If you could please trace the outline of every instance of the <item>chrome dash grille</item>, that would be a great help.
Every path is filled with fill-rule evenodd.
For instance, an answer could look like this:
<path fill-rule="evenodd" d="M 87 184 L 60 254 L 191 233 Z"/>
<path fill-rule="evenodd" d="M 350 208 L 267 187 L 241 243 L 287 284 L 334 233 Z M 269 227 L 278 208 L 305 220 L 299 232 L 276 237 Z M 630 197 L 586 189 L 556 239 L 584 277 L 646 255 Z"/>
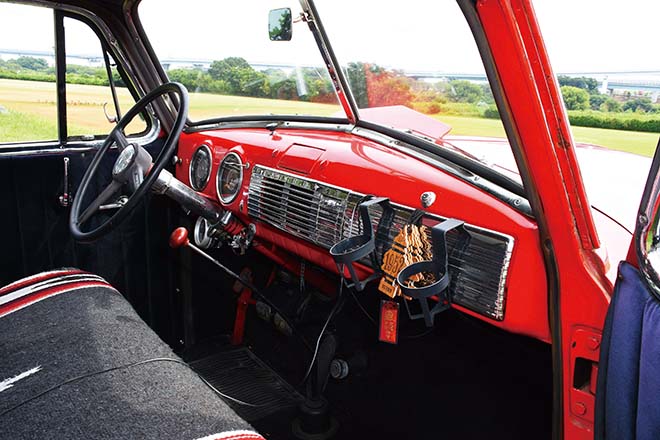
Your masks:
<path fill-rule="evenodd" d="M 341 240 L 361 233 L 358 208 L 365 195 L 277 170 L 257 165 L 253 169 L 249 187 L 248 212 L 250 216 L 324 248 L 328 249 Z M 450 293 L 452 301 L 493 319 L 500 320 L 504 318 L 507 273 L 513 248 L 513 238 L 507 235 L 466 224 L 466 228 L 471 237 L 469 244 L 459 255 L 455 248 L 456 236 L 448 235 L 449 268 L 451 276 Z M 376 256 L 379 261 L 384 251 L 390 247 L 393 240 L 404 225 L 409 223 L 413 208 L 393 204 L 395 214 L 392 224 L 386 233 L 377 234 Z M 375 231 L 382 215 L 382 207 L 375 205 L 369 208 Z M 434 215 L 427 215 L 423 222 L 429 226 L 445 219 Z M 362 262 L 366 265 L 371 265 L 371 261 L 366 257 Z"/>
<path fill-rule="evenodd" d="M 342 239 L 343 223 L 348 199 L 350 192 L 323 185 L 289 174 L 258 166 L 254 166 L 249 187 L 248 214 L 253 217 L 257 218 L 293 235 L 313 242 L 328 249 L 334 244 Z"/>

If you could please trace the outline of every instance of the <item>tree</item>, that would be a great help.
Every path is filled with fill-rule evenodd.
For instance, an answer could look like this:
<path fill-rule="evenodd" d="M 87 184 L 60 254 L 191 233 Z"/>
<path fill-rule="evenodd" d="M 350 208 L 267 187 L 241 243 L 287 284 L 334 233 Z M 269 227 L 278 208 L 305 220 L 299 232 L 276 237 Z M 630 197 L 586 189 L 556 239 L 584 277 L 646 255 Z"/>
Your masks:
<path fill-rule="evenodd" d="M 271 84 L 270 88 L 271 96 L 276 99 L 291 100 L 298 100 L 297 85 L 295 79 L 291 78 L 287 78 L 283 80 L 272 84 Z"/>
<path fill-rule="evenodd" d="M 250 69 L 245 69 L 239 70 L 239 88 L 237 94 L 246 96 L 257 97 L 265 97 L 269 95 L 270 87 L 265 74 L 256 71 L 250 67 Z"/>
<path fill-rule="evenodd" d="M 598 94 L 598 82 L 594 78 L 584 77 L 579 77 L 559 76 L 558 79 L 560 86 L 571 86 L 587 90 L 589 94 Z"/>
<path fill-rule="evenodd" d="M 583 89 L 577 87 L 571 86 L 562 86 L 561 91 L 565 105 L 568 110 L 585 110 L 589 108 L 589 95 L 587 91 Z"/>
<path fill-rule="evenodd" d="M 270 68 L 263 71 L 263 73 L 267 76 L 270 83 L 272 84 L 280 82 L 286 80 L 289 76 L 281 69 Z"/>
<path fill-rule="evenodd" d="M 352 62 L 348 64 L 346 71 L 347 78 L 354 96 L 356 103 L 359 108 L 365 108 L 369 106 L 367 92 L 366 72 L 367 68 L 365 64 L 361 62 Z"/>
<path fill-rule="evenodd" d="M 39 71 L 43 71 L 48 69 L 48 63 L 44 59 L 32 57 L 25 56 L 21 56 L 14 61 L 22 68 L 28 70 Z"/>
<path fill-rule="evenodd" d="M 628 101 L 623 104 L 623 111 L 640 112 L 644 113 L 653 111 L 653 107 L 652 103 L 650 99 L 645 97 L 635 98 Z"/>
<path fill-rule="evenodd" d="M 607 99 L 611 99 L 606 95 L 598 93 L 599 94 L 593 94 L 589 97 L 589 101 L 590 107 L 593 110 L 600 110 L 600 109 L 602 105 Z"/>
<path fill-rule="evenodd" d="M 328 78 L 320 76 L 317 72 L 309 69 L 304 69 L 304 78 L 307 90 L 307 99 L 313 102 L 332 103 L 336 103 L 337 101 L 333 86 Z"/>
<path fill-rule="evenodd" d="M 377 65 L 369 65 L 365 64 L 365 74 L 367 87 L 368 107 L 374 107 L 400 105 L 411 106 L 414 96 L 407 78 L 398 72 L 393 71 L 389 71 Z"/>
<path fill-rule="evenodd" d="M 348 64 L 346 73 L 357 104 L 359 108 L 387 106 L 392 105 L 402 105 L 411 106 L 414 96 L 411 88 L 410 79 L 405 77 L 402 73 L 395 71 L 391 71 L 375 64 L 370 64 L 359 62 L 353 62 Z"/>
<path fill-rule="evenodd" d="M 484 100 L 485 95 L 483 89 L 477 84 L 464 80 L 454 80 L 449 82 L 452 88 L 452 94 L 451 99 L 456 102 L 477 103 Z"/>
<path fill-rule="evenodd" d="M 245 59 L 238 57 L 229 57 L 222 60 L 213 61 L 207 72 L 213 80 L 223 82 L 227 87 L 227 93 L 231 94 L 247 96 L 262 97 L 268 96 L 270 87 L 268 83 L 266 74 L 257 71 L 249 65 Z"/>
<path fill-rule="evenodd" d="M 184 85 L 187 89 L 194 92 L 197 91 L 202 91 L 200 83 L 200 76 L 204 73 L 199 69 L 187 69 L 181 68 L 179 69 L 173 69 L 168 71 L 168 76 L 171 81 L 175 81 L 180 83 Z"/>
<path fill-rule="evenodd" d="M 231 74 L 233 70 L 247 69 L 251 69 L 251 67 L 244 58 L 238 57 L 229 57 L 222 60 L 217 60 L 212 62 L 208 70 L 209 75 L 214 79 L 224 79 Z"/>
<path fill-rule="evenodd" d="M 617 112 L 621 111 L 622 107 L 621 103 L 610 97 L 606 97 L 608 98 L 601 104 L 600 109 L 601 111 L 608 112 Z"/>
<path fill-rule="evenodd" d="M 483 101 L 488 104 L 494 104 L 495 102 L 491 87 L 487 82 L 486 84 L 482 84 L 480 85 L 484 94 Z"/>

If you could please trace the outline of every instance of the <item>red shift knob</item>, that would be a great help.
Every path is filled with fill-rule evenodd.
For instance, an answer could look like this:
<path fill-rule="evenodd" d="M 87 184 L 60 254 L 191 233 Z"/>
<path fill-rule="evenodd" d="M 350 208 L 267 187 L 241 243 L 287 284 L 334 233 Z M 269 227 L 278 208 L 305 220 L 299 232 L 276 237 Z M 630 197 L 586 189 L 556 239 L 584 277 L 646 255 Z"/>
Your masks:
<path fill-rule="evenodd" d="M 173 248 L 178 248 L 182 246 L 186 246 L 189 244 L 188 235 L 188 230 L 184 227 L 179 227 L 174 230 L 171 235 L 169 241 L 169 246 Z"/>

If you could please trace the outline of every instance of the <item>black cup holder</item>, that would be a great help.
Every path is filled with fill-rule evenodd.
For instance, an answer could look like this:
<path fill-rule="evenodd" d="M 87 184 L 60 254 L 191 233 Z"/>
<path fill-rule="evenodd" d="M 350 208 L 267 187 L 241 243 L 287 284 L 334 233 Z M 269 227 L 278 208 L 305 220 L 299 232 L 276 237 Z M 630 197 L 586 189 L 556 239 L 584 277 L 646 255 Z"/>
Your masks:
<path fill-rule="evenodd" d="M 331 247 L 330 252 L 337 266 L 339 273 L 343 278 L 345 266 L 348 270 L 351 281 L 346 283 L 348 288 L 354 288 L 358 291 L 362 291 L 367 283 L 381 276 L 377 265 L 374 266 L 375 273 L 363 280 L 360 280 L 353 264 L 354 263 L 374 253 L 376 246 L 375 236 L 371 218 L 368 208 L 373 205 L 379 204 L 383 205 L 384 217 L 387 210 L 391 211 L 389 204 L 389 199 L 380 197 L 370 199 L 359 204 L 360 219 L 362 226 L 362 234 L 344 239 L 340 241 Z"/>
<path fill-rule="evenodd" d="M 448 269 L 448 256 L 446 238 L 447 232 L 457 228 L 462 234 L 462 247 L 464 248 L 469 240 L 469 235 L 464 227 L 464 222 L 454 219 L 449 219 L 437 224 L 432 228 L 431 235 L 433 246 L 433 260 L 417 262 L 407 266 L 400 271 L 397 276 L 397 282 L 403 295 L 419 302 L 422 313 L 412 313 L 407 301 L 405 303 L 410 319 L 424 319 L 427 327 L 433 327 L 435 315 L 450 307 L 450 299 L 447 293 L 450 281 L 450 275 Z M 408 281 L 412 276 L 430 272 L 436 280 L 430 284 L 418 287 L 409 285 Z M 429 303 L 438 299 L 436 303 L 431 307 Z M 436 296 L 434 300 L 430 298 Z"/>

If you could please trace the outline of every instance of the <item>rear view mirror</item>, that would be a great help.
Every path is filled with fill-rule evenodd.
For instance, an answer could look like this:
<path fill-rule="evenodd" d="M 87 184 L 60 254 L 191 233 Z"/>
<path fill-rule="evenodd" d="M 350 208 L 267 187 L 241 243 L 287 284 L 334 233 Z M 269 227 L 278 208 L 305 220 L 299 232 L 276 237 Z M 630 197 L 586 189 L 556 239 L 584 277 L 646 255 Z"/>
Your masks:
<path fill-rule="evenodd" d="M 273 9 L 269 13 L 269 37 L 271 41 L 290 41 L 292 37 L 292 17 L 290 8 Z"/>

